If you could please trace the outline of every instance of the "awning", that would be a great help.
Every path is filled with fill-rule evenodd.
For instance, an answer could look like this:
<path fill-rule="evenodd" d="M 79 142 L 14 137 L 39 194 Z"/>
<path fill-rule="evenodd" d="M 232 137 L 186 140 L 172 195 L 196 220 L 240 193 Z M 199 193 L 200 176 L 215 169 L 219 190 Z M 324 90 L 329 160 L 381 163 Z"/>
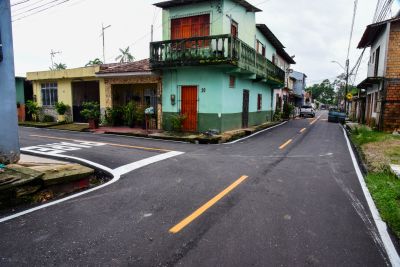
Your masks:
<path fill-rule="evenodd" d="M 362 89 L 368 89 L 366 88 L 370 87 L 375 84 L 380 84 L 383 80 L 385 78 L 381 77 L 368 77 L 360 83 L 357 87 L 357 88 Z"/>

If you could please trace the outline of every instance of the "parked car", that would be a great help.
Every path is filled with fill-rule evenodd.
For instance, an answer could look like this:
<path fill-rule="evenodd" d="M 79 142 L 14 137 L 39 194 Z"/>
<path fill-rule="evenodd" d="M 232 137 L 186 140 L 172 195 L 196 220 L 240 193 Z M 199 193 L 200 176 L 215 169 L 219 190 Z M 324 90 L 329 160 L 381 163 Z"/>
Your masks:
<path fill-rule="evenodd" d="M 300 109 L 300 117 L 308 117 L 306 116 L 313 117 L 314 119 L 315 115 L 315 111 L 312 106 L 308 106 L 310 105 L 306 106 L 302 106 Z"/>
<path fill-rule="evenodd" d="M 345 123 L 346 118 L 346 114 L 335 108 L 331 108 L 329 111 L 328 116 L 328 122 L 338 123 L 339 122 L 343 124 Z"/>

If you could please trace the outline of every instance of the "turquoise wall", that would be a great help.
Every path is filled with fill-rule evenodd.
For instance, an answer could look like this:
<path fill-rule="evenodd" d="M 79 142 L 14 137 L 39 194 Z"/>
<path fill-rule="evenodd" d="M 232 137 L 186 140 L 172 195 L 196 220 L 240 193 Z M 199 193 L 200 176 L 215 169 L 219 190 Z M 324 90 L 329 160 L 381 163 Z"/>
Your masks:
<path fill-rule="evenodd" d="M 229 88 L 229 69 L 214 67 L 190 67 L 171 70 L 165 70 L 163 73 L 163 91 L 162 98 L 164 124 L 166 129 L 170 128 L 168 116 L 179 113 L 181 104 L 181 86 L 188 85 L 197 86 L 198 90 L 198 119 L 200 132 L 212 129 L 217 129 L 220 131 L 224 131 L 241 128 L 242 122 L 243 90 L 245 89 L 249 90 L 249 125 L 251 126 L 260 124 L 271 119 L 271 89 L 266 83 L 256 82 L 245 76 L 236 76 L 235 88 Z M 262 94 L 262 109 L 257 111 L 257 104 L 258 94 Z M 176 96 L 175 106 L 171 104 L 171 94 Z"/>
<path fill-rule="evenodd" d="M 230 34 L 231 28 L 230 20 L 229 16 L 231 16 L 233 20 L 238 23 L 238 38 L 245 42 L 250 46 L 254 48 L 255 44 L 256 27 L 255 12 L 246 12 L 246 9 L 242 6 L 229 0 L 225 0 L 224 3 L 223 8 L 225 16 L 223 16 L 223 33 Z"/>
<path fill-rule="evenodd" d="M 25 104 L 24 87 L 24 78 L 20 78 L 18 77 L 14 80 L 16 80 L 16 101 L 20 103 L 21 104 Z"/>
<path fill-rule="evenodd" d="M 276 49 L 257 28 L 256 30 L 256 37 L 260 42 L 266 46 L 266 58 L 272 61 L 272 57 L 275 53 L 276 56 Z"/>

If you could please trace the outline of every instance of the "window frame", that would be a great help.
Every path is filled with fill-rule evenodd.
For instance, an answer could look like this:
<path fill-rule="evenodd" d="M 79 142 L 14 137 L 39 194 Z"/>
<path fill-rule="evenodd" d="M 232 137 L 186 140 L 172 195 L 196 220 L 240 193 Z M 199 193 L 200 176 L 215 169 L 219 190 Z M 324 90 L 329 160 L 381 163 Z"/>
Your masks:
<path fill-rule="evenodd" d="M 40 84 L 42 106 L 47 107 L 54 107 L 55 105 L 58 101 L 58 83 L 56 82 L 46 82 Z"/>
<path fill-rule="evenodd" d="M 257 94 L 257 111 L 262 111 L 262 94 Z"/>
<path fill-rule="evenodd" d="M 236 86 L 236 76 L 232 75 L 229 75 L 229 88 L 235 88 Z"/>

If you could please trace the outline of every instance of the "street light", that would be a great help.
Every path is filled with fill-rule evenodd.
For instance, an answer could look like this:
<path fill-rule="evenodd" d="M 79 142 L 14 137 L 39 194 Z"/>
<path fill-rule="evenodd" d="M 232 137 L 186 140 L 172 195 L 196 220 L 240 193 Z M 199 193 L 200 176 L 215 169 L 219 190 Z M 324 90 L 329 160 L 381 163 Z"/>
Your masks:
<path fill-rule="evenodd" d="M 345 67 L 342 67 L 344 66 L 337 61 L 331 61 L 331 63 L 335 63 L 338 64 L 346 73 L 346 71 Z"/>
<path fill-rule="evenodd" d="M 344 96 L 345 103 L 345 112 L 347 115 L 347 100 L 348 88 L 349 72 L 349 59 L 347 59 L 346 62 L 346 68 L 341 65 L 338 61 L 331 61 L 332 63 L 336 63 L 344 70 L 346 74 L 345 79 L 346 77 L 345 98 Z"/>

